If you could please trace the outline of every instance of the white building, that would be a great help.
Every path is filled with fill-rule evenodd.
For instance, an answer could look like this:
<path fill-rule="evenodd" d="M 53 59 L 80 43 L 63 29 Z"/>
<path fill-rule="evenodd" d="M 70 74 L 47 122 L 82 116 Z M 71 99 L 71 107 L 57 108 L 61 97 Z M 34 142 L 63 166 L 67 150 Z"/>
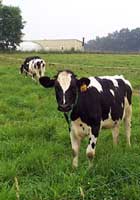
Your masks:
<path fill-rule="evenodd" d="M 42 50 L 41 46 L 40 45 L 30 41 L 24 41 L 22 42 L 21 42 L 19 46 L 18 45 L 17 50 L 22 51 L 38 51 Z"/>
<path fill-rule="evenodd" d="M 47 51 L 83 51 L 84 49 L 83 42 L 79 40 L 75 39 L 60 39 L 58 40 L 39 40 L 27 41 L 23 41 L 17 49 L 17 50 L 26 51 L 38 51 L 42 50 Z"/>

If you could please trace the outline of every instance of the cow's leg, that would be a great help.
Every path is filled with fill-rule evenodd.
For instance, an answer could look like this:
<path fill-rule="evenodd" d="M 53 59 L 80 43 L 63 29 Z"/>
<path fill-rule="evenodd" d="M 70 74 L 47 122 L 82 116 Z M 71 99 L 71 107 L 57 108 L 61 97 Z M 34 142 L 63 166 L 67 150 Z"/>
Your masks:
<path fill-rule="evenodd" d="M 45 68 L 43 67 L 41 76 L 44 76 L 45 72 Z"/>
<path fill-rule="evenodd" d="M 36 77 L 38 81 L 41 76 L 41 71 L 36 71 Z"/>
<path fill-rule="evenodd" d="M 44 64 L 42 71 L 42 76 L 46 75 L 45 74 L 45 66 Z"/>
<path fill-rule="evenodd" d="M 127 106 L 127 108 L 125 110 L 125 118 L 124 119 L 125 131 L 127 143 L 130 147 L 131 145 L 130 139 L 131 135 L 131 124 L 132 110 L 132 106 L 131 105 Z"/>
<path fill-rule="evenodd" d="M 36 81 L 35 77 L 36 75 L 34 72 L 32 75 L 32 80 Z"/>
<path fill-rule="evenodd" d="M 22 74 L 23 74 L 24 71 L 23 64 L 20 68 L 20 69 L 19 73 Z"/>
<path fill-rule="evenodd" d="M 75 168 L 79 167 L 78 166 L 78 159 L 80 146 L 81 140 L 80 136 L 79 138 L 77 134 L 76 135 L 76 130 L 72 129 L 70 132 L 71 143 L 72 147 L 73 155 L 73 159 L 72 166 Z"/>
<path fill-rule="evenodd" d="M 98 133 L 99 135 L 100 125 L 98 125 L 96 126 L 91 127 L 89 135 L 89 142 L 86 152 L 86 154 L 89 160 L 89 167 L 93 166 L 92 165 L 92 161 L 95 155 L 95 150 L 97 141 Z"/>
<path fill-rule="evenodd" d="M 120 125 L 120 123 L 117 119 L 117 122 L 116 120 L 112 129 L 112 130 L 113 144 L 116 145 L 118 144 L 119 131 Z"/>

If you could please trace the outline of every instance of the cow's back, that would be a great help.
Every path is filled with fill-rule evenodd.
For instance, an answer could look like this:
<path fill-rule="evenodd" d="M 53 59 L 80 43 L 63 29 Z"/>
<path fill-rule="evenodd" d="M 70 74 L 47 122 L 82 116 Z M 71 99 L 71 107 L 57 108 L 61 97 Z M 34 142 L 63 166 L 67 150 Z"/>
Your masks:
<path fill-rule="evenodd" d="M 132 88 L 130 83 L 121 76 L 109 76 L 105 77 L 89 77 L 90 83 L 86 92 L 80 92 L 79 95 L 76 106 L 74 108 L 72 115 L 72 120 L 74 120 L 79 117 L 81 118 L 83 122 L 87 123 L 88 125 L 91 123 L 99 123 L 100 121 L 111 120 L 115 121 L 117 120 L 121 120 L 124 116 L 124 111 L 126 104 L 131 105 Z"/>
<path fill-rule="evenodd" d="M 102 119 L 103 121 L 109 118 L 110 120 L 110 117 L 113 121 L 120 120 L 124 117 L 126 104 L 129 105 L 131 105 L 132 90 L 132 87 L 129 81 L 123 78 L 125 77 L 121 76 L 109 76 L 107 77 L 101 77 L 97 78 L 102 87 L 101 97 L 102 115 Z"/>

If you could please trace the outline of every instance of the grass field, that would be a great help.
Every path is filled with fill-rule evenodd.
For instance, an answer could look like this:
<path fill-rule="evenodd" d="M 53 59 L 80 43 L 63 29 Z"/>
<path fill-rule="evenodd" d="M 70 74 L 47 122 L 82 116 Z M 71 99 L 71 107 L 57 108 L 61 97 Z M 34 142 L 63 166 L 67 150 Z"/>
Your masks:
<path fill-rule="evenodd" d="M 17 199 L 15 177 L 17 178 L 19 189 L 19 200 L 102 200 L 140 200 L 140 98 L 139 94 L 140 84 L 140 55 L 86 54 L 39 54 L 47 63 L 46 75 L 53 76 L 59 70 L 64 68 L 73 70 L 78 77 L 96 75 L 106 75 L 123 74 L 126 78 L 130 80 L 134 89 L 133 102 L 132 135 L 131 140 L 132 146 L 130 149 L 126 144 L 123 126 L 121 127 L 119 145 L 113 148 L 111 130 L 103 130 L 99 136 L 93 168 L 88 171 L 88 162 L 85 151 L 88 141 L 86 140 L 81 144 L 79 166 L 77 170 L 73 170 L 71 166 L 72 154 L 68 128 L 62 113 L 58 112 L 53 88 L 46 90 L 38 84 L 37 84 L 28 77 L 26 78 L 19 74 L 19 67 L 25 57 L 33 54 L 0 54 L 0 200 L 13 200 Z"/>

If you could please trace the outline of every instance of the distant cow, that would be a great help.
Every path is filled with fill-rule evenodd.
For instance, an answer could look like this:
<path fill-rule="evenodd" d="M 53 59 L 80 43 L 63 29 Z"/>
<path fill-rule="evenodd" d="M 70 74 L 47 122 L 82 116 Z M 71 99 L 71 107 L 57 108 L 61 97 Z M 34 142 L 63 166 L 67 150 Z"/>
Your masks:
<path fill-rule="evenodd" d="M 25 73 L 27 75 L 29 71 L 29 62 L 34 59 L 42 59 L 38 56 L 30 56 L 32 57 L 27 57 L 24 61 L 20 68 L 21 75 L 23 73 Z"/>
<path fill-rule="evenodd" d="M 38 56 L 35 56 L 31 57 L 27 57 L 22 65 L 21 64 L 20 71 L 22 73 L 26 73 L 24 74 L 29 75 L 33 78 L 32 79 L 36 80 L 34 78 L 35 76 L 38 80 L 41 76 L 44 76 L 45 70 L 45 65 L 46 65 L 45 61 Z"/>
<path fill-rule="evenodd" d="M 111 76 L 82 78 L 78 80 L 74 74 L 74 73 L 68 70 L 66 70 L 58 73 L 55 79 L 51 79 L 48 77 L 41 77 L 39 80 L 40 82 L 45 88 L 55 86 L 56 97 L 58 105 L 58 110 L 64 113 L 66 119 L 70 125 L 70 134 L 71 142 L 73 153 L 73 166 L 76 167 L 78 166 L 78 157 L 81 140 L 86 136 L 90 137 L 89 138 L 89 143 L 87 147 L 86 153 L 89 159 L 91 165 L 95 153 L 95 149 L 99 132 L 102 127 L 112 129 L 113 141 L 116 145 L 118 141 L 119 129 L 121 120 L 124 120 L 125 128 L 125 132 L 128 145 L 130 145 L 131 127 L 131 121 L 132 109 L 131 105 L 132 89 L 130 82 L 122 76 Z"/>

